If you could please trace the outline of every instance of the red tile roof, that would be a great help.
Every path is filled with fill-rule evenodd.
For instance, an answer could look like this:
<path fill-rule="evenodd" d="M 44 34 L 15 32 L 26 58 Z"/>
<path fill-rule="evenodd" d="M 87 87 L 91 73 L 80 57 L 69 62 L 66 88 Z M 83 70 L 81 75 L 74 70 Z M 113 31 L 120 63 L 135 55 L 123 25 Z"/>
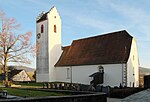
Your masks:
<path fill-rule="evenodd" d="M 128 60 L 130 52 L 132 40 L 133 37 L 126 31 L 124 30 L 122 31 L 114 32 L 103 35 L 96 36 L 82 39 L 76 40 L 74 40 L 70 46 L 65 47 L 61 56 L 57 63 L 55 65 L 56 67 L 65 66 L 71 66 L 88 65 L 107 64 L 113 64 L 126 63 Z"/>
<path fill-rule="evenodd" d="M 11 78 L 16 75 L 20 73 L 20 72 L 24 70 L 19 70 L 15 69 L 10 71 L 10 76 Z"/>

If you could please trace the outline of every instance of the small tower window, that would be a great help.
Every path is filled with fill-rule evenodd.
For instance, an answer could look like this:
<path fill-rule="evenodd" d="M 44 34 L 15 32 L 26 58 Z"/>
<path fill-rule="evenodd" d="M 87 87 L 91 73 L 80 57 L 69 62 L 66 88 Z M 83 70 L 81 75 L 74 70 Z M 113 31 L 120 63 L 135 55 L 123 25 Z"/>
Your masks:
<path fill-rule="evenodd" d="M 57 29 L 55 24 L 54 26 L 54 32 L 56 33 L 57 32 L 56 29 Z"/>
<path fill-rule="evenodd" d="M 44 31 L 44 27 L 45 26 L 41 25 L 41 33 L 45 32 Z"/>

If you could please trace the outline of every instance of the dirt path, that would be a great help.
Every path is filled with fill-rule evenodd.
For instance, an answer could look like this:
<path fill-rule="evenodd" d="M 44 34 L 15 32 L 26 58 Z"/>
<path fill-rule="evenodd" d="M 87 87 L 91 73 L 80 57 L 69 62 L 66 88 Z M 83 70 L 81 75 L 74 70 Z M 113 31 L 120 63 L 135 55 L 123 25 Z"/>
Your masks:
<path fill-rule="evenodd" d="M 121 102 L 121 99 L 113 98 L 107 98 L 107 102 Z"/>

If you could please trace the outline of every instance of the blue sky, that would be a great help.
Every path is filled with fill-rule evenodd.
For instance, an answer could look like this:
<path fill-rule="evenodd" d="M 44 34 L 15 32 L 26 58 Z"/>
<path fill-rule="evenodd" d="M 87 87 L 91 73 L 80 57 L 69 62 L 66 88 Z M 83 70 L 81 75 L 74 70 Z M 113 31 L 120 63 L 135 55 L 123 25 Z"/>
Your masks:
<path fill-rule="evenodd" d="M 150 67 L 150 14 L 150 10 L 149 12 L 150 6 L 150 1 L 148 0 L 137 0 L 136 2 L 133 0 L 0 0 L 0 10 L 2 10 L 6 13 L 8 17 L 14 17 L 21 25 L 20 32 L 32 31 L 34 36 L 33 37 L 33 42 L 35 42 L 36 28 L 36 17 L 43 11 L 47 12 L 52 6 L 56 6 L 57 9 L 60 14 L 62 21 L 62 44 L 63 46 L 71 44 L 72 40 L 83 38 L 96 35 L 104 34 L 110 32 L 122 30 L 127 30 L 131 35 L 135 37 L 137 41 L 138 47 L 140 66 L 146 67 Z M 35 67 L 35 59 L 34 62 L 32 66 Z"/>

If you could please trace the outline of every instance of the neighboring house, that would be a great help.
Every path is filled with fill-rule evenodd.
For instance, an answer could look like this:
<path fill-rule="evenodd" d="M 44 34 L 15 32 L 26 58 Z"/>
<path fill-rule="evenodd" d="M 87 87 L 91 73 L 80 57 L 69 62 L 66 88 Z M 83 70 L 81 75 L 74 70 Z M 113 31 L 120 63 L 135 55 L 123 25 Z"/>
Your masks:
<path fill-rule="evenodd" d="M 32 72 L 27 72 L 28 76 L 30 77 L 31 81 L 35 81 L 34 74 L 36 73 Z"/>
<path fill-rule="evenodd" d="M 140 67 L 140 76 L 139 74 L 140 78 L 139 76 L 140 86 L 143 87 L 144 87 L 144 76 L 146 76 L 150 75 L 150 68 L 146 68 Z"/>
<path fill-rule="evenodd" d="M 31 81 L 31 79 L 25 70 L 20 70 L 15 69 L 11 70 L 8 74 L 8 79 L 12 81 Z M 5 74 L 4 73 L 0 75 L 0 80 L 5 80 Z"/>
<path fill-rule="evenodd" d="M 35 70 L 36 69 L 25 66 L 13 66 L 15 69 L 20 70 L 25 70 L 31 80 L 31 81 L 35 81 L 35 78 L 33 77 Z M 13 69 L 12 67 L 11 69 Z"/>
<path fill-rule="evenodd" d="M 121 85 L 124 86 L 133 87 L 131 86 L 138 87 L 139 85 L 139 69 L 138 54 L 136 40 L 128 32 L 124 30 L 110 33 L 81 39 L 74 40 L 71 45 L 62 48 L 61 39 L 61 19 L 55 7 L 52 7 L 49 12 L 40 14 L 37 18 L 36 30 L 37 34 L 37 44 L 38 50 L 37 55 L 37 59 L 36 82 L 50 82 L 57 81 L 74 83 L 89 84 L 95 83 L 100 84 L 106 86 L 108 85 L 113 87 Z"/>
<path fill-rule="evenodd" d="M 11 70 L 10 75 L 11 80 L 14 81 L 31 81 L 30 77 L 29 76 L 25 70 Z"/>

